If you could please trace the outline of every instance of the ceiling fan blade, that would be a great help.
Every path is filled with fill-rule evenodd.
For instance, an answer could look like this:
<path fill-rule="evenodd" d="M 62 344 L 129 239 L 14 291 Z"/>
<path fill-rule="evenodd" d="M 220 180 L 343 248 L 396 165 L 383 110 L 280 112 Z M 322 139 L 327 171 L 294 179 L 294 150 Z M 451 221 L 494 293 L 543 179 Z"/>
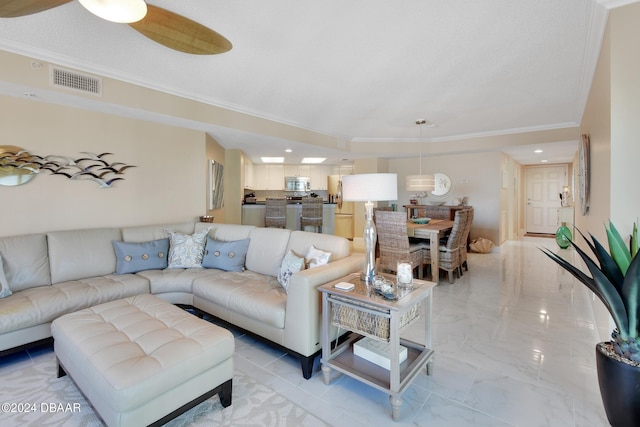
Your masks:
<path fill-rule="evenodd" d="M 133 28 L 145 36 L 169 48 L 186 53 L 203 55 L 224 53 L 232 48 L 232 44 L 224 37 L 216 32 L 198 23 L 187 18 L 159 7 L 148 4 L 147 15 L 140 21 L 128 24 Z"/>
<path fill-rule="evenodd" d="M 24 16 L 40 12 L 62 5 L 71 1 L 72 0 L 0 0 L 0 17 L 7 18 Z"/>

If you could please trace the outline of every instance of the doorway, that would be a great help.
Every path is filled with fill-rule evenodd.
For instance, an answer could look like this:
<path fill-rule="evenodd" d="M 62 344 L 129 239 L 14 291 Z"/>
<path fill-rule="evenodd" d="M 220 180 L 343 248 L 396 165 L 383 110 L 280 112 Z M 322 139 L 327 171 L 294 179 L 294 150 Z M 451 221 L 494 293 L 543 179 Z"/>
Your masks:
<path fill-rule="evenodd" d="M 561 165 L 535 166 L 530 166 L 526 167 L 526 192 L 527 202 L 525 212 L 525 233 L 542 234 L 554 234 L 559 226 L 558 212 L 561 205 L 560 194 L 564 185 L 567 185 L 568 179 L 568 164 Z"/>

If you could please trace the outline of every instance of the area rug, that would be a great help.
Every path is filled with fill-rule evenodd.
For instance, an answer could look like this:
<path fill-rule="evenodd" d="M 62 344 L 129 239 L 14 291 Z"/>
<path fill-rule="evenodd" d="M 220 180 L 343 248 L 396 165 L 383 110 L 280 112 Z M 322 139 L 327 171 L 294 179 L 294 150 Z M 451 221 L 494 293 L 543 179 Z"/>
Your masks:
<path fill-rule="evenodd" d="M 63 426 L 67 427 L 102 426 L 102 421 L 68 376 L 56 378 L 55 354 L 51 351 L 47 351 L 34 356 L 33 363 L 19 362 L 17 366 L 0 366 L 0 402 L 3 406 L 0 411 L 0 426 Z M 233 379 L 232 405 L 228 408 L 223 408 L 216 395 L 168 423 L 170 427 L 190 426 L 326 426 L 326 424 L 271 389 L 242 373 L 236 372 Z"/>

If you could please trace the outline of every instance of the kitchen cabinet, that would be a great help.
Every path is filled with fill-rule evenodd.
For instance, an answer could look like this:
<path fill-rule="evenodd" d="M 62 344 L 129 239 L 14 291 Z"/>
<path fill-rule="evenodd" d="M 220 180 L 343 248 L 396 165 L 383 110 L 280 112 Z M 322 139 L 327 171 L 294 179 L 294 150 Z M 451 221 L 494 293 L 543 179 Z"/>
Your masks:
<path fill-rule="evenodd" d="M 242 206 L 242 218 L 241 223 L 244 225 L 251 225 L 261 227 L 265 227 L 264 217 L 266 208 L 264 204 L 246 204 Z M 301 204 L 288 204 L 286 212 L 287 216 L 286 228 L 290 230 L 300 230 L 300 224 Z M 335 204 L 323 204 L 323 221 L 322 234 L 334 234 L 335 227 L 334 222 Z"/>
<path fill-rule="evenodd" d="M 311 165 L 297 165 L 291 164 L 289 165 L 284 165 L 284 176 L 289 176 L 310 177 L 310 171 Z"/>
<path fill-rule="evenodd" d="M 255 190 L 284 190 L 284 169 L 283 165 L 254 165 L 253 170 L 255 186 L 254 184 Z"/>
<path fill-rule="evenodd" d="M 244 188 L 253 190 L 255 188 L 254 171 L 254 167 L 252 162 L 248 158 L 244 158 Z"/>
<path fill-rule="evenodd" d="M 241 223 L 244 225 L 252 225 L 258 227 L 264 227 L 265 225 L 264 216 L 265 218 L 265 205 L 256 205 L 251 204 L 247 205 L 242 205 L 242 218 Z"/>
<path fill-rule="evenodd" d="M 284 190 L 284 169 L 283 165 L 267 165 L 268 175 L 268 190 Z"/>
<path fill-rule="evenodd" d="M 330 167 L 323 165 L 310 165 L 309 175 L 311 179 L 311 190 L 327 190 L 327 178 L 329 174 Z"/>

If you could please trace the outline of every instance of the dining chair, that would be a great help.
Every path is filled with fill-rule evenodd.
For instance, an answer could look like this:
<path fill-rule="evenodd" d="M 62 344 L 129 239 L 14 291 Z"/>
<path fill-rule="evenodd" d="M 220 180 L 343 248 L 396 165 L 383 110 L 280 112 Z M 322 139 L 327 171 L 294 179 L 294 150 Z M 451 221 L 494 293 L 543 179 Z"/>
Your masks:
<path fill-rule="evenodd" d="M 455 211 L 454 223 L 450 233 L 445 243 L 439 245 L 439 268 L 448 272 L 449 283 L 454 283 L 454 275 L 461 272 L 459 269 L 462 263 L 461 246 L 467 242 L 463 240 L 469 215 L 469 209 Z M 429 266 L 431 262 L 431 252 L 429 247 L 423 247 L 424 263 Z M 438 276 L 435 271 L 433 274 L 434 278 Z"/>
<path fill-rule="evenodd" d="M 407 218 L 405 212 L 386 211 L 378 210 L 374 218 L 377 232 L 380 254 L 378 262 L 378 269 L 381 271 L 385 270 L 396 273 L 398 261 L 405 260 L 410 262 L 413 270 L 418 269 L 418 278 L 423 279 L 423 272 L 424 258 L 422 245 L 410 243 L 407 231 Z"/>
<path fill-rule="evenodd" d="M 377 212 L 380 211 L 393 211 L 392 207 L 390 206 L 385 206 L 381 207 L 374 207 L 373 210 L 373 218 L 375 224 L 375 217 Z M 380 241 L 376 240 L 375 251 L 375 259 L 378 259 L 380 255 L 379 242 Z"/>
<path fill-rule="evenodd" d="M 302 208 L 300 220 L 301 228 L 303 230 L 308 226 L 314 227 L 314 232 L 318 227 L 318 232 L 322 234 L 323 218 L 323 198 L 304 198 L 302 201 Z"/>
<path fill-rule="evenodd" d="M 467 255 L 470 231 L 474 216 L 474 211 L 473 207 L 471 207 L 467 209 L 464 209 L 468 211 L 468 215 L 465 229 L 461 244 L 461 258 L 460 275 L 462 275 L 462 266 L 467 272 L 468 270 Z"/>
<path fill-rule="evenodd" d="M 286 228 L 286 215 L 287 203 L 285 198 L 267 198 L 265 204 L 265 227 L 269 227 Z"/>

